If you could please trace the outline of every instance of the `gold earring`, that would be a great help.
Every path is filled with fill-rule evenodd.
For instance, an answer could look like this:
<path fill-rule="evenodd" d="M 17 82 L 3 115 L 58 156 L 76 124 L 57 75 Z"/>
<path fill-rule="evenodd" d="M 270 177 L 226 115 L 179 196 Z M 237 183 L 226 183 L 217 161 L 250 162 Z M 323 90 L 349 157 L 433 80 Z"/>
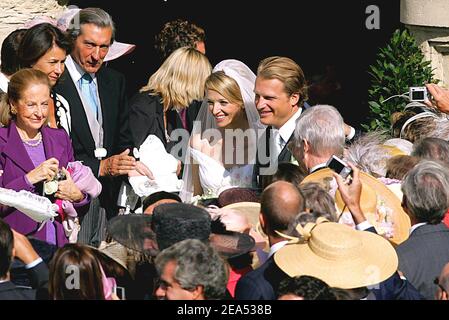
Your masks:
<path fill-rule="evenodd" d="M 15 115 L 17 114 L 17 110 L 13 107 L 11 107 L 11 112 L 14 116 Z"/>

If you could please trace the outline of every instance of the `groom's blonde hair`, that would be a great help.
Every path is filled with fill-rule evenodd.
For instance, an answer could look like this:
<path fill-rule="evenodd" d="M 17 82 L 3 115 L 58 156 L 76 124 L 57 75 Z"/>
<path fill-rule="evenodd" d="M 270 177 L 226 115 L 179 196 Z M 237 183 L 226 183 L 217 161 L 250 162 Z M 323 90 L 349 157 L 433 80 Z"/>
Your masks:
<path fill-rule="evenodd" d="M 304 102 L 308 100 L 307 85 L 304 73 L 300 66 L 290 58 L 278 56 L 274 56 L 263 59 L 259 64 L 256 77 L 269 80 L 274 79 L 281 81 L 284 85 L 284 91 L 290 96 L 295 93 L 299 94 L 298 107 L 302 107 Z"/>

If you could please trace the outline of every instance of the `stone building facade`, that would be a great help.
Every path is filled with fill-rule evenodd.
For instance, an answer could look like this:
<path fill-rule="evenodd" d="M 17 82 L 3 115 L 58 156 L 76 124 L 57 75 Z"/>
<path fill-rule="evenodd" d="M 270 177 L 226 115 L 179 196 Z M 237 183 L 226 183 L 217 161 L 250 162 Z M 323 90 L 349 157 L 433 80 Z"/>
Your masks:
<path fill-rule="evenodd" d="M 0 45 L 7 35 L 14 30 L 20 27 L 26 22 L 38 16 L 47 16 L 55 18 L 63 11 L 68 1 L 56 0 L 0 0 Z"/>
<path fill-rule="evenodd" d="M 449 0 L 401 0 L 401 8 L 400 21 L 405 24 L 407 28 L 411 31 L 424 54 L 426 58 L 431 61 L 431 66 L 435 69 L 434 73 L 436 78 L 442 81 L 440 84 L 449 88 Z"/>

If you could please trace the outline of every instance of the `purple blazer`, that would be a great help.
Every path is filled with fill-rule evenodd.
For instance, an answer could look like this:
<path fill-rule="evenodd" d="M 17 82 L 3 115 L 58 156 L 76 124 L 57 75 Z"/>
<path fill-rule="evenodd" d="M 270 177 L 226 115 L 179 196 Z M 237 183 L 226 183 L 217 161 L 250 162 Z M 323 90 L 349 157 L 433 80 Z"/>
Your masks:
<path fill-rule="evenodd" d="M 25 190 L 36 194 L 35 187 L 28 184 L 25 178 L 26 174 L 35 168 L 35 167 L 28 154 L 18 133 L 15 122 L 11 121 L 10 125 L 7 127 L 0 128 L 0 170 L 4 171 L 0 178 L 0 187 L 11 189 L 18 191 Z M 54 157 L 59 160 L 59 167 L 67 167 L 68 162 L 74 161 L 73 149 L 70 139 L 65 130 L 61 129 L 54 129 L 44 126 L 41 129 L 43 143 L 46 159 Z M 38 229 L 39 224 L 20 211 L 10 207 L 1 207 L 0 216 L 16 231 L 26 235 L 31 233 L 33 237 L 41 240 L 46 241 L 46 227 L 42 228 L 39 232 L 33 233 Z M 56 231 L 56 245 L 61 246 L 68 242 L 61 223 L 57 221 L 53 221 Z"/>

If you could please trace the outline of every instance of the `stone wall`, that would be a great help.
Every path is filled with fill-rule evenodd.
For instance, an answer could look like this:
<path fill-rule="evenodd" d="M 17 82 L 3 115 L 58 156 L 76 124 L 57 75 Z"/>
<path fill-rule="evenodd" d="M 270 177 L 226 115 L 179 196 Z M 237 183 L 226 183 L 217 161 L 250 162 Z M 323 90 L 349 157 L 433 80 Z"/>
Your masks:
<path fill-rule="evenodd" d="M 0 45 L 9 33 L 23 25 L 26 22 L 37 16 L 48 16 L 54 18 L 62 12 L 67 1 L 47 0 L 0 0 Z"/>
<path fill-rule="evenodd" d="M 449 0 L 401 0 L 401 20 L 412 33 L 425 56 L 431 62 L 431 66 L 435 69 L 434 73 L 436 78 L 441 80 L 444 86 L 449 87 Z"/>

